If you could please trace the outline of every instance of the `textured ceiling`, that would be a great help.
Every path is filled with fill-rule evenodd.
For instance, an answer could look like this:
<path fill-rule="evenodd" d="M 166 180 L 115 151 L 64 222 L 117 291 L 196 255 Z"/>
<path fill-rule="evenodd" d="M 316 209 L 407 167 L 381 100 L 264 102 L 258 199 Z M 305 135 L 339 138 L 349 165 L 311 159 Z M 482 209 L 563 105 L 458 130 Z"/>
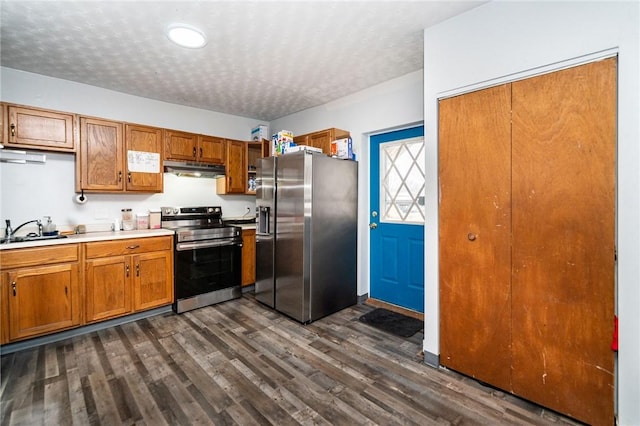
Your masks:
<path fill-rule="evenodd" d="M 482 2 L 439 1 L 299 1 L 23 1 L 0 0 L 0 62 L 2 66 L 64 79 L 167 102 L 268 121 L 319 105 L 419 69 L 423 67 L 423 29 L 477 6 Z M 208 44 L 200 50 L 185 49 L 172 44 L 164 34 L 170 23 L 186 23 L 199 28 L 208 35 Z"/>

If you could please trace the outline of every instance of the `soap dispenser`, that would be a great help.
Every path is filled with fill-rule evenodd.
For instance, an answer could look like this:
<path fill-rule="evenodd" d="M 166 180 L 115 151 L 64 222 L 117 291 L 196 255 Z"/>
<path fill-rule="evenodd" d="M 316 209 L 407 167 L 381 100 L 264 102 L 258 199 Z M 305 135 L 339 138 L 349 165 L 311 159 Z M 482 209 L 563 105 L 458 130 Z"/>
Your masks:
<path fill-rule="evenodd" d="M 52 221 L 50 216 L 44 216 L 43 225 L 43 235 L 45 236 L 49 236 L 56 235 L 56 233 L 57 235 L 56 226 Z"/>

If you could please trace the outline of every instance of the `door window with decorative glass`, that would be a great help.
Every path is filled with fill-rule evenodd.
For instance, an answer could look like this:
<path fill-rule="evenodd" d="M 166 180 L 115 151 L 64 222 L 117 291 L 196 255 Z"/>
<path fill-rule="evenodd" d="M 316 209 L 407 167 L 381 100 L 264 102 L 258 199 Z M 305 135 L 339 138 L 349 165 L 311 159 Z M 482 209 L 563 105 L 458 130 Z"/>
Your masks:
<path fill-rule="evenodd" d="M 413 224 L 423 224 L 425 219 L 424 202 L 425 178 L 425 164 L 424 141 L 423 136 L 379 144 L 380 154 L 380 221 L 384 222 Z"/>

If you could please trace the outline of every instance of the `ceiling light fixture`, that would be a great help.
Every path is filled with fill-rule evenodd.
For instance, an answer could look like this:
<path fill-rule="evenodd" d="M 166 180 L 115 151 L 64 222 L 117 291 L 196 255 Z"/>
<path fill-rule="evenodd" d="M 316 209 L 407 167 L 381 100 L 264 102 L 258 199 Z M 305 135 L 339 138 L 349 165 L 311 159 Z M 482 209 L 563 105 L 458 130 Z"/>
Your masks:
<path fill-rule="evenodd" d="M 168 27 L 167 33 L 167 37 L 172 41 L 180 46 L 190 48 L 201 48 L 205 46 L 207 41 L 204 33 L 195 27 L 183 24 L 173 24 Z"/>

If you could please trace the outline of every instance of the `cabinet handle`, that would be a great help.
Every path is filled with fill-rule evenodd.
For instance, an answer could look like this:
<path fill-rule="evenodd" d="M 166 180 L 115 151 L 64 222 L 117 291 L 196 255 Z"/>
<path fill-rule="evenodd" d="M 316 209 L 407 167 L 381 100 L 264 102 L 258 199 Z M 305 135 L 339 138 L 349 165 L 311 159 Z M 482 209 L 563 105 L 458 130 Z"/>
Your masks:
<path fill-rule="evenodd" d="M 17 285 L 15 281 L 13 281 L 12 284 L 12 288 L 13 296 L 15 297 L 17 295 L 17 291 L 16 286 Z"/>
<path fill-rule="evenodd" d="M 129 277 L 130 275 L 130 266 L 127 264 L 125 267 L 126 273 L 126 277 Z"/>
<path fill-rule="evenodd" d="M 15 137 L 16 133 L 16 125 L 12 123 L 10 126 L 11 138 Z"/>
<path fill-rule="evenodd" d="M 469 233 L 467 236 L 468 240 L 471 241 L 475 241 L 477 237 L 476 234 L 472 233 Z"/>
<path fill-rule="evenodd" d="M 131 183 L 131 172 L 128 172 L 128 176 L 127 180 L 128 178 L 128 183 Z"/>
<path fill-rule="evenodd" d="M 197 147 L 193 147 L 192 157 L 193 156 L 195 158 L 197 153 L 196 148 Z"/>
<path fill-rule="evenodd" d="M 122 171 L 119 171 L 118 174 L 118 182 L 122 182 Z"/>
<path fill-rule="evenodd" d="M 139 277 L 140 275 L 140 264 L 137 264 L 136 267 L 136 276 Z"/>
<path fill-rule="evenodd" d="M 132 250 L 136 249 L 140 247 L 140 245 L 130 245 L 132 246 L 127 246 L 127 249 Z"/>
<path fill-rule="evenodd" d="M 65 286 L 65 295 L 68 295 L 68 288 L 69 287 Z"/>
<path fill-rule="evenodd" d="M 200 157 L 204 156 L 203 155 L 203 149 L 201 148 L 200 147 L 199 152 Z"/>

